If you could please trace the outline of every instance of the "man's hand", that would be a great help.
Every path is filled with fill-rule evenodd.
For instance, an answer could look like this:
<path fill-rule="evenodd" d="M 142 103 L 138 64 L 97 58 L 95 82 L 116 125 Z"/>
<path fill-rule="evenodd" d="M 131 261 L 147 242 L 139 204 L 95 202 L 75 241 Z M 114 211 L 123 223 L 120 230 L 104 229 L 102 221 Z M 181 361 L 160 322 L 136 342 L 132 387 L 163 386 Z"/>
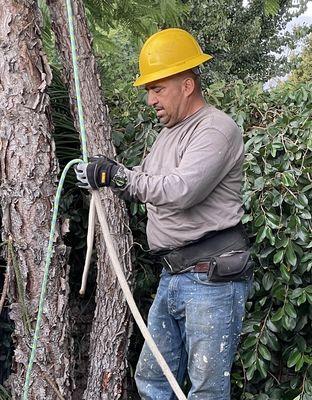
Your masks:
<path fill-rule="evenodd" d="M 75 166 L 75 171 L 78 182 L 79 181 L 77 185 L 82 188 L 89 189 L 98 189 L 98 188 L 111 185 L 111 181 L 114 176 L 120 167 L 118 166 L 116 162 L 104 156 L 98 156 L 90 158 L 90 162 L 86 163 L 80 163 Z"/>

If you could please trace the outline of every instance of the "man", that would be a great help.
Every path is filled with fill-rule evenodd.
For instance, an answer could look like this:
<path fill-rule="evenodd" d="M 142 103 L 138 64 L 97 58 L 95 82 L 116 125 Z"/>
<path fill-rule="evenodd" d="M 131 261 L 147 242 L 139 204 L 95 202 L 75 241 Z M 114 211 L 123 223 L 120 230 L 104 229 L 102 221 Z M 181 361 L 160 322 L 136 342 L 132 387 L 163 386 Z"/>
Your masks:
<path fill-rule="evenodd" d="M 232 119 L 221 111 L 206 104 L 201 92 L 198 66 L 212 57 L 202 52 L 196 40 L 188 33 L 180 29 L 167 29 L 153 35 L 145 42 L 140 55 L 140 76 L 133 85 L 146 87 L 148 104 L 156 110 L 157 116 L 164 127 L 157 138 L 150 152 L 141 165 L 130 170 L 104 157 L 98 157 L 90 163 L 79 164 L 76 172 L 81 186 L 95 189 L 105 185 L 146 204 L 148 217 L 147 236 L 150 248 L 161 260 L 164 266 L 155 300 L 149 312 L 148 327 L 156 343 L 178 381 L 182 385 L 187 371 L 191 382 L 188 400 L 230 400 L 230 370 L 239 339 L 246 300 L 252 272 L 248 260 L 248 242 L 240 222 L 243 212 L 240 192 L 241 188 L 244 147 L 241 133 Z M 175 395 L 148 347 L 144 345 L 137 367 L 135 378 L 140 396 L 145 400 L 173 400 Z"/>

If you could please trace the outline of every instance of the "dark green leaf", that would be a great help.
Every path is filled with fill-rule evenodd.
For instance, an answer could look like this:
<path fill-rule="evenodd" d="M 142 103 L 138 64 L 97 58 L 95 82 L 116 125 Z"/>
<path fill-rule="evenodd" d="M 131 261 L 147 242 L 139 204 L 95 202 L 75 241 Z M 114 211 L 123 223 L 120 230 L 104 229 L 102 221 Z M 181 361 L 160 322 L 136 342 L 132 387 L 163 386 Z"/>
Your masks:
<path fill-rule="evenodd" d="M 285 329 L 285 330 L 292 331 L 295 329 L 296 325 L 296 319 L 292 318 L 287 315 L 283 315 L 285 316 L 282 319 L 282 324 Z"/>
<path fill-rule="evenodd" d="M 280 268 L 281 275 L 284 281 L 287 282 L 290 280 L 290 273 L 289 269 L 284 265 L 286 264 L 282 264 L 281 263 Z"/>
<path fill-rule="evenodd" d="M 260 375 L 263 377 L 261 378 L 266 378 L 267 374 L 267 367 L 263 360 L 260 358 L 258 358 L 256 364 L 257 368 L 260 373 Z"/>
<path fill-rule="evenodd" d="M 287 246 L 285 254 L 286 258 L 290 265 L 295 266 L 297 262 L 297 258 L 293 248 L 292 242 L 290 240 Z"/>
<path fill-rule="evenodd" d="M 297 348 L 296 348 L 292 350 L 288 357 L 287 364 L 288 367 L 290 368 L 294 366 L 297 363 L 301 356 L 301 354 L 298 350 Z"/>
<path fill-rule="evenodd" d="M 312 218 L 311 214 L 308 210 L 303 210 L 299 215 L 301 216 L 299 217 L 306 220 L 310 220 Z"/>
<path fill-rule="evenodd" d="M 242 218 L 242 223 L 245 224 L 253 220 L 253 218 L 251 214 L 244 214 Z"/>
<path fill-rule="evenodd" d="M 270 244 L 273 246 L 275 243 L 275 238 L 270 227 L 268 225 L 266 231 L 266 236 L 269 240 Z"/>
<path fill-rule="evenodd" d="M 312 304 L 312 294 L 308 294 L 307 292 L 306 297 L 307 299 L 310 304 Z"/>
<path fill-rule="evenodd" d="M 281 301 L 284 301 L 285 295 L 285 285 L 281 283 L 275 283 L 273 287 L 272 292 L 273 297 L 274 297 Z"/>
<path fill-rule="evenodd" d="M 282 175 L 281 180 L 284 185 L 288 187 L 290 187 L 294 186 L 295 182 L 295 180 L 293 174 L 290 172 L 285 171 Z"/>
<path fill-rule="evenodd" d="M 262 284 L 265 290 L 270 290 L 273 284 L 274 280 L 274 275 L 270 272 L 266 272 L 263 277 L 262 280 Z"/>
<path fill-rule="evenodd" d="M 278 351 L 280 349 L 280 345 L 278 340 L 277 338 L 274 334 L 270 334 L 269 336 L 268 334 L 268 339 L 267 346 L 271 349 L 275 351 Z"/>
<path fill-rule="evenodd" d="M 285 314 L 284 310 L 283 308 L 279 308 L 276 313 L 274 313 L 271 319 L 272 322 L 276 322 L 280 320 Z"/>
<path fill-rule="evenodd" d="M 295 299 L 299 297 L 303 292 L 303 289 L 302 288 L 299 288 L 295 289 L 291 292 L 290 297 L 291 299 Z"/>
<path fill-rule="evenodd" d="M 247 349 L 254 346 L 257 342 L 257 337 L 253 336 L 249 336 L 244 342 L 243 345 L 245 349 Z"/>
<path fill-rule="evenodd" d="M 275 247 L 279 249 L 279 248 L 283 247 L 284 249 L 287 245 L 289 240 L 286 236 L 284 232 L 280 233 L 279 233 L 276 238 L 276 242 Z"/>
<path fill-rule="evenodd" d="M 285 310 L 287 314 L 288 315 L 292 318 L 296 318 L 297 316 L 297 314 L 293 305 L 289 302 L 287 302 L 284 307 Z"/>
<path fill-rule="evenodd" d="M 303 193 L 299 194 L 298 199 L 298 200 L 303 207 L 307 207 L 309 203 L 308 200 L 308 199 Z"/>
<path fill-rule="evenodd" d="M 278 332 L 278 329 L 275 324 L 274 325 L 270 319 L 268 319 L 266 323 L 266 325 L 270 330 L 270 331 L 274 332 Z"/>
<path fill-rule="evenodd" d="M 265 360 L 270 361 L 271 359 L 271 354 L 267 348 L 267 347 L 262 344 L 260 344 L 258 348 L 261 355 Z"/>
<path fill-rule="evenodd" d="M 254 351 L 247 353 L 248 358 L 247 359 L 244 363 L 245 368 L 249 368 L 251 366 L 255 364 L 257 357 L 257 355 L 255 351 Z"/>
<path fill-rule="evenodd" d="M 255 220 L 254 222 L 254 226 L 257 227 L 258 227 L 264 224 L 265 220 L 265 218 L 264 214 L 260 214 Z"/>
<path fill-rule="evenodd" d="M 254 364 L 252 364 L 248 369 L 247 367 L 246 376 L 247 380 L 250 381 L 253 377 L 257 367 L 255 362 Z"/>
<path fill-rule="evenodd" d="M 256 243 L 261 243 L 264 239 L 266 236 L 267 231 L 267 227 L 266 226 L 262 226 L 259 230 L 256 238 Z"/>
<path fill-rule="evenodd" d="M 300 357 L 298 361 L 296 362 L 295 369 L 296 372 L 301 370 L 303 366 L 304 362 L 304 356 L 302 355 L 300 355 Z"/>
<path fill-rule="evenodd" d="M 298 350 L 302 353 L 304 353 L 306 351 L 307 347 L 307 343 L 303 336 L 299 335 L 297 335 L 295 342 L 296 342 Z"/>
<path fill-rule="evenodd" d="M 311 395 L 312 397 L 312 381 L 308 379 L 307 378 L 304 385 L 304 389 L 307 395 Z"/>
<path fill-rule="evenodd" d="M 280 217 L 275 214 L 268 212 L 266 213 L 267 223 L 272 229 L 276 229 L 279 228 L 280 222 Z"/>
<path fill-rule="evenodd" d="M 275 264 L 277 264 L 281 262 L 283 258 L 284 254 L 284 251 L 282 250 L 278 250 L 280 251 L 276 252 L 273 258 L 274 265 Z"/>

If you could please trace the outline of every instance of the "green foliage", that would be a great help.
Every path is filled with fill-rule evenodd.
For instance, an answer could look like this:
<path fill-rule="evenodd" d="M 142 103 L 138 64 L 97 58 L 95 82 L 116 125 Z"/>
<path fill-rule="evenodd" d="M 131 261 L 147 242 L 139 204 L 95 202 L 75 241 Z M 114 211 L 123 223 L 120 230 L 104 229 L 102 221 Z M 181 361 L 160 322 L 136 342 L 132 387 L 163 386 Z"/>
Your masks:
<path fill-rule="evenodd" d="M 68 92 L 62 81 L 60 73 L 57 68 L 53 68 L 53 80 L 48 92 L 50 97 L 52 110 L 52 120 L 54 128 L 53 137 L 56 147 L 55 149 L 61 172 L 69 161 L 75 158 L 81 158 L 81 148 L 79 135 L 74 126 L 70 110 Z M 63 219 L 70 221 L 70 231 L 66 237 L 66 244 L 70 246 L 76 253 L 72 252 L 70 257 L 74 260 L 75 268 L 78 276 L 77 269 L 81 270 L 86 246 L 86 236 L 88 220 L 89 197 L 87 192 L 76 187 L 76 180 L 74 170 L 70 169 L 66 177 L 63 191 L 60 203 L 60 212 Z M 80 279 L 81 274 L 77 279 Z"/>
<path fill-rule="evenodd" d="M 265 15 L 269 16 L 273 16 L 277 14 L 279 10 L 280 7 L 279 0 L 264 0 L 264 9 Z"/>
<path fill-rule="evenodd" d="M 296 65 L 292 71 L 289 80 L 293 82 L 305 82 L 307 83 L 312 81 L 312 34 L 310 34 L 306 41 L 306 43 L 301 54 L 297 56 L 292 60 Z"/>
<path fill-rule="evenodd" d="M 60 70 L 60 65 L 58 57 L 55 48 L 55 39 L 51 29 L 51 23 L 49 11 L 48 7 L 45 0 L 38 0 L 38 6 L 41 12 L 42 18 L 42 27 L 41 36 L 43 44 L 45 54 L 46 54 L 50 65 L 55 67 L 57 66 Z"/>
<path fill-rule="evenodd" d="M 186 8 L 179 0 L 153 0 L 147 2 L 143 0 L 134 1 L 132 0 L 124 1 L 126 0 L 103 1 L 99 0 L 86 0 L 85 5 L 90 26 L 95 38 L 95 44 L 98 49 L 103 49 L 101 42 L 103 38 L 107 40 L 107 35 L 111 29 L 121 28 L 130 34 L 131 39 L 146 37 L 150 35 L 162 27 L 169 26 L 174 26 L 178 24 L 181 16 Z"/>
<path fill-rule="evenodd" d="M 138 45 L 141 46 L 143 41 L 149 36 L 161 28 L 180 25 L 182 17 L 188 8 L 178 0 L 153 0 L 147 2 L 143 0 L 116 0 L 112 1 L 94 0 L 83 1 L 90 30 L 93 37 L 93 47 L 96 53 L 105 58 L 109 59 L 111 55 L 115 56 L 119 53 L 118 63 L 124 63 L 129 60 L 127 47 L 129 46 L 131 55 L 135 50 L 135 60 L 137 64 Z M 54 36 L 51 32 L 51 24 L 49 11 L 45 0 L 39 0 L 38 2 L 42 15 L 43 25 L 42 36 L 45 51 L 51 64 L 59 69 L 61 68 L 57 54 L 55 50 L 55 41 Z M 118 46 L 122 43 L 121 48 Z"/>
<path fill-rule="evenodd" d="M 312 262 L 311 211 L 309 207 L 312 187 L 311 170 L 312 85 L 298 85 L 286 84 L 270 92 L 265 92 L 260 84 L 249 87 L 241 82 L 230 84 L 218 82 L 206 89 L 205 94 L 208 101 L 230 114 L 244 131 L 246 150 L 243 196 L 246 212 L 244 220 L 253 244 L 253 252 L 257 265 L 252 297 L 249 301 L 242 342 L 233 373 L 233 399 L 262 399 L 298 400 L 308 399 L 311 394 L 312 379 L 310 366 L 312 361 L 312 342 L 309 333 L 312 316 L 312 289 L 311 274 Z M 113 125 L 114 138 L 121 161 L 131 166 L 139 163 L 159 128 L 157 122 L 144 103 L 144 94 L 125 83 L 118 89 L 118 81 L 113 81 L 116 86 L 113 91 L 108 92 Z M 144 249 L 135 246 L 137 296 L 144 314 L 151 302 L 155 288 L 156 270 L 146 249 L 145 236 L 145 208 L 130 203 L 129 209 L 135 242 L 141 243 Z"/>
<path fill-rule="evenodd" d="M 298 30 L 294 33 L 288 33 L 280 34 L 286 25 L 293 17 L 302 13 L 306 8 L 307 1 L 298 2 L 295 10 L 295 4 L 292 0 L 272 1 L 255 0 L 248 2 L 248 6 L 244 6 L 242 0 L 224 0 L 216 2 L 208 0 L 193 0 L 188 2 L 190 9 L 183 26 L 197 37 L 201 46 L 205 52 L 214 55 L 214 60 L 207 65 L 208 75 L 204 82 L 209 83 L 224 80 L 228 82 L 239 79 L 246 82 L 265 81 L 272 77 L 284 75 L 289 69 L 286 55 L 275 56 L 281 53 L 285 46 L 295 47 L 299 39 L 306 34 L 306 29 Z"/>
<path fill-rule="evenodd" d="M 234 383 L 244 391 L 235 390 L 239 399 L 308 399 L 312 394 L 312 376 L 310 367 L 312 363 L 312 342 L 310 334 L 312 314 L 312 283 L 311 279 L 312 257 L 311 253 L 312 241 L 311 209 L 310 208 L 312 183 L 311 176 L 312 85 L 284 85 L 271 92 L 264 92 L 259 84 L 250 88 L 239 82 L 228 87 L 221 83 L 213 85 L 206 91 L 209 101 L 226 110 L 245 131 L 246 160 L 244 171 L 245 175 L 243 196 L 246 212 L 244 219 L 254 244 L 253 251 L 257 264 L 252 300 L 248 304 L 248 310 L 239 360 L 235 368 Z"/>
<path fill-rule="evenodd" d="M 53 79 L 52 83 L 48 90 L 48 93 L 50 97 L 52 110 L 52 118 L 54 129 L 53 134 L 53 138 L 56 144 L 56 154 L 60 164 L 61 171 L 69 161 L 75 158 L 81 158 L 81 148 L 79 135 L 76 130 L 71 115 L 67 88 L 62 81 L 60 72 L 59 72 L 58 68 L 52 67 Z M 73 170 L 70 170 L 66 178 L 66 182 L 72 189 L 75 181 Z"/>

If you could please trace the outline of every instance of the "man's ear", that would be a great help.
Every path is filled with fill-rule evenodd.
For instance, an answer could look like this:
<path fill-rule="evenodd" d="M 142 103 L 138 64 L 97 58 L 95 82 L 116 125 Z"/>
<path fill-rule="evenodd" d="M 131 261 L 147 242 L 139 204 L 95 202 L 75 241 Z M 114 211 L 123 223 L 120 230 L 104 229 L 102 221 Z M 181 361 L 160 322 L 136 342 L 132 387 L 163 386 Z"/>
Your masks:
<path fill-rule="evenodd" d="M 194 79 L 190 77 L 186 77 L 183 82 L 183 88 L 186 95 L 189 96 L 194 92 L 195 88 L 195 83 Z"/>

